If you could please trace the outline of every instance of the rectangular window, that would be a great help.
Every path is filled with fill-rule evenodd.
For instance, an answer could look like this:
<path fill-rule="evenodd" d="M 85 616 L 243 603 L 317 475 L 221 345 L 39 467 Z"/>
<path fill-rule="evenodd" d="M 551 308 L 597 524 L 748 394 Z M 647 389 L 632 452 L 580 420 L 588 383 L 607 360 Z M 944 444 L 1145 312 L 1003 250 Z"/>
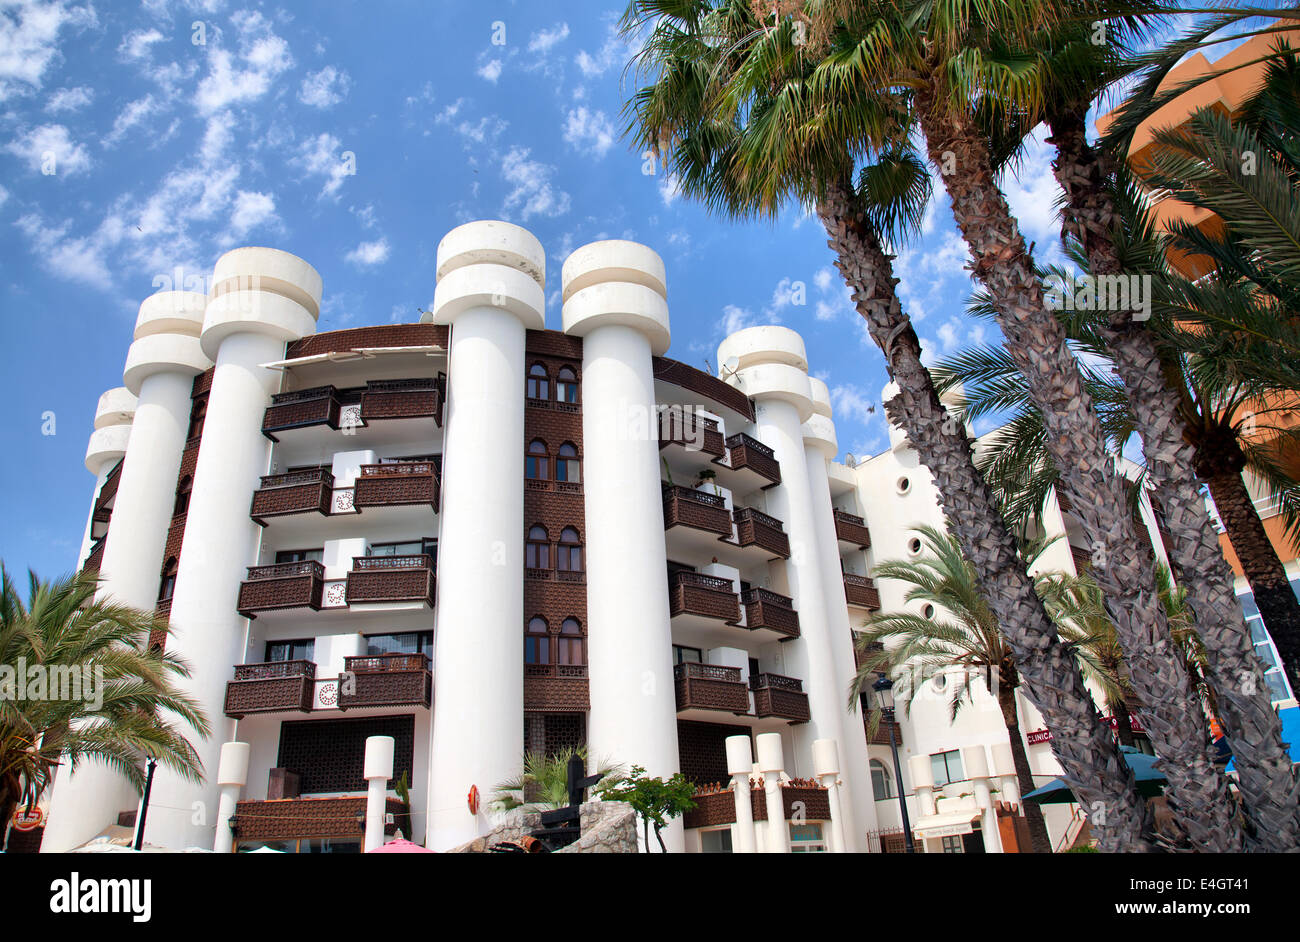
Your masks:
<path fill-rule="evenodd" d="M 705 830 L 701 832 L 701 848 L 704 853 L 733 853 L 731 831 L 728 827 L 719 829 Z"/>
<path fill-rule="evenodd" d="M 959 751 L 953 750 L 930 755 L 935 787 L 941 787 L 950 783 L 964 780 L 964 776 Z"/>
<path fill-rule="evenodd" d="M 550 664 L 550 636 L 531 634 L 525 636 L 525 664 Z"/>
<path fill-rule="evenodd" d="M 265 662 L 278 662 L 302 660 L 311 661 L 314 654 L 314 639 L 297 639 L 293 640 L 268 642 L 265 651 Z"/>
<path fill-rule="evenodd" d="M 306 561 L 323 562 L 323 548 L 314 548 L 312 549 L 284 550 L 276 552 L 275 563 L 279 564 Z"/>
<path fill-rule="evenodd" d="M 675 665 L 689 662 L 694 663 L 698 663 L 702 661 L 702 649 L 694 648 L 673 645 L 674 661 Z"/>
<path fill-rule="evenodd" d="M 432 657 L 433 634 L 430 630 L 422 632 L 409 632 L 366 635 L 366 656 L 378 656 L 390 654 L 423 654 Z"/>
<path fill-rule="evenodd" d="M 390 543 L 370 544 L 368 556 L 401 556 L 426 554 L 435 556 L 437 542 L 436 538 L 425 538 L 415 540 Z"/>
<path fill-rule="evenodd" d="M 955 836 L 946 836 L 942 838 L 942 852 L 946 854 L 957 854 L 964 853 L 964 841 L 961 835 Z"/>
<path fill-rule="evenodd" d="M 791 853 L 826 852 L 827 848 L 823 836 L 822 825 L 818 823 L 811 823 L 801 824 L 789 823 Z"/>
<path fill-rule="evenodd" d="M 408 715 L 384 715 L 359 718 L 289 721 L 281 723 L 277 766 L 299 773 L 301 795 L 317 795 L 325 793 L 364 793 L 368 787 L 363 775 L 366 740 L 372 736 L 391 736 L 395 739 L 394 773 L 388 788 L 406 772 L 408 782 L 413 778 L 414 716 Z"/>

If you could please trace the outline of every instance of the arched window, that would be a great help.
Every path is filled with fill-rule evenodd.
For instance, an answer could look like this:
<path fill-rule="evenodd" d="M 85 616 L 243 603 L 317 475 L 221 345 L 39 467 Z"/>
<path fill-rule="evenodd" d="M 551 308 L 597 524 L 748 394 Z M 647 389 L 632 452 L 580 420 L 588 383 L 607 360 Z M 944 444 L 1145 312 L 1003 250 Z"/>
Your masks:
<path fill-rule="evenodd" d="M 188 429 L 187 440 L 190 441 L 201 437 L 206 415 L 207 401 L 206 396 L 193 404 L 189 428 Z"/>
<path fill-rule="evenodd" d="M 891 774 L 885 765 L 880 760 L 872 759 L 869 764 L 875 800 L 882 800 L 894 797 Z"/>
<path fill-rule="evenodd" d="M 581 479 L 580 468 L 580 461 L 576 447 L 571 443 L 567 442 L 560 446 L 556 463 L 556 480 L 562 482 L 579 483 Z"/>
<path fill-rule="evenodd" d="M 525 564 L 528 569 L 550 569 L 550 546 L 548 533 L 545 528 L 539 525 L 535 525 L 529 529 L 526 542 L 526 555 Z"/>
<path fill-rule="evenodd" d="M 177 489 L 176 496 L 174 505 L 173 516 L 179 516 L 187 513 L 189 503 L 191 494 L 193 481 L 191 476 L 187 475 L 180 480 Z"/>
<path fill-rule="evenodd" d="M 527 397 L 531 399 L 549 399 L 549 377 L 544 365 L 537 363 L 530 368 L 527 383 Z"/>
<path fill-rule="evenodd" d="M 525 664 L 550 664 L 550 635 L 547 623 L 543 617 L 535 616 L 528 623 L 525 638 Z"/>
<path fill-rule="evenodd" d="M 535 439 L 529 443 L 526 455 L 526 477 L 531 480 L 549 480 L 549 458 L 545 442 L 539 439 Z"/>
<path fill-rule="evenodd" d="M 578 531 L 572 527 L 565 527 L 561 532 L 558 550 L 557 563 L 557 569 L 564 571 L 579 572 L 583 571 L 583 557 L 581 541 Z"/>
<path fill-rule="evenodd" d="M 571 367 L 561 367 L 557 375 L 556 394 L 557 401 L 568 403 L 578 403 L 578 385 L 576 373 Z"/>
<path fill-rule="evenodd" d="M 178 560 L 174 557 L 169 557 L 165 562 L 158 598 L 159 602 L 170 600 L 173 596 L 178 570 Z"/>
<path fill-rule="evenodd" d="M 585 664 L 584 640 L 580 623 L 577 619 L 571 617 L 564 620 L 557 640 L 558 652 L 556 663 L 563 665 L 580 665 Z"/>

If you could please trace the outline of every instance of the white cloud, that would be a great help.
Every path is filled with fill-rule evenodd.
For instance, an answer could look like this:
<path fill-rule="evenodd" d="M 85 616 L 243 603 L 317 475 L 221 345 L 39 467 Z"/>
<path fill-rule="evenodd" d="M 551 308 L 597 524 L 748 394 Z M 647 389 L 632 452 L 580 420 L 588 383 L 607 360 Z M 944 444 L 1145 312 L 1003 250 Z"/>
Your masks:
<path fill-rule="evenodd" d="M 151 94 L 127 104 L 115 119 L 113 127 L 103 141 L 104 146 L 108 147 L 115 146 L 126 134 L 130 130 L 143 122 L 150 116 L 162 110 L 163 106 Z"/>
<path fill-rule="evenodd" d="M 390 252 L 390 247 L 386 238 L 382 237 L 378 240 L 360 243 L 351 251 L 346 254 L 345 260 L 350 263 L 359 267 L 372 267 L 383 263 L 388 259 Z"/>
<path fill-rule="evenodd" d="M 90 167 L 91 161 L 88 153 L 82 145 L 73 141 L 67 128 L 60 124 L 38 126 L 29 130 L 6 145 L 5 150 L 21 159 L 33 172 L 44 172 L 52 158 L 54 175 L 73 175 L 86 170 Z"/>
<path fill-rule="evenodd" d="M 841 384 L 830 387 L 832 411 L 837 420 L 846 419 L 859 422 L 865 425 L 879 420 L 875 399 L 859 386 L 848 384 Z"/>
<path fill-rule="evenodd" d="M 73 88 L 61 88 L 52 93 L 45 107 L 46 111 L 52 114 L 63 112 L 75 112 L 89 105 L 93 99 L 95 93 L 88 87 L 81 86 Z"/>
<path fill-rule="evenodd" d="M 17 220 L 15 225 L 25 235 L 42 266 L 56 276 L 102 288 L 112 283 L 106 258 L 106 250 L 113 239 L 102 229 L 90 237 L 67 238 L 68 223 L 56 227 L 46 225 L 36 214 L 27 214 Z"/>
<path fill-rule="evenodd" d="M 273 196 L 267 193 L 242 191 L 237 193 L 230 219 L 230 233 L 237 238 L 242 237 L 255 228 L 279 222 Z"/>
<path fill-rule="evenodd" d="M 1045 131 L 1040 126 L 1027 141 L 1024 155 L 1016 174 L 1004 174 L 1001 183 L 1011 208 L 1027 241 L 1034 241 L 1042 245 L 1044 252 L 1059 241 L 1060 223 L 1056 203 L 1061 191 L 1051 169 L 1055 149 L 1044 141 Z"/>
<path fill-rule="evenodd" d="M 564 129 L 564 140 L 583 154 L 594 155 L 597 159 L 603 158 L 613 144 L 617 136 L 614 127 L 603 111 L 591 111 L 585 106 L 568 111 Z"/>
<path fill-rule="evenodd" d="M 557 190 L 552 184 L 551 179 L 555 172 L 555 167 L 528 159 L 530 151 L 526 148 L 515 146 L 508 151 L 501 162 L 501 171 L 503 178 L 514 187 L 504 200 L 503 211 L 519 210 L 521 220 L 526 221 L 534 215 L 553 217 L 568 213 L 570 206 L 570 195 L 566 192 Z"/>
<path fill-rule="evenodd" d="M 152 54 L 152 46 L 167 39 L 162 33 L 156 29 L 132 31 L 125 36 L 118 48 L 119 57 L 129 61 L 139 61 L 149 59 Z"/>
<path fill-rule="evenodd" d="M 489 82 L 495 84 L 502 73 L 503 69 L 503 61 L 500 59 L 492 59 L 487 62 L 476 71 L 477 75 Z"/>
<path fill-rule="evenodd" d="M 568 37 L 570 31 L 567 22 L 562 22 L 549 30 L 541 30 L 533 34 L 527 47 L 529 52 L 540 52 L 544 56 L 556 45 Z"/>
<path fill-rule="evenodd" d="M 9 1 L 0 6 L 0 103 L 13 96 L 41 89 L 44 73 L 59 55 L 57 44 L 63 27 L 86 28 L 97 26 L 98 21 L 93 6 L 70 6 L 63 0 L 26 0 L 19 2 Z"/>
<path fill-rule="evenodd" d="M 214 45 L 208 55 L 208 74 L 200 81 L 196 95 L 196 104 L 201 114 L 208 115 L 233 105 L 249 103 L 262 97 L 269 91 L 275 78 L 293 66 L 294 61 L 286 41 L 274 33 L 268 21 L 260 13 L 243 11 L 232 17 L 240 36 L 238 55 Z"/>
<path fill-rule="evenodd" d="M 304 142 L 298 155 L 291 159 L 291 163 L 301 167 L 310 175 L 324 177 L 325 182 L 320 195 L 336 197 L 346 177 L 350 175 L 350 169 L 340 152 L 341 142 L 330 133 L 323 133 Z"/>
<path fill-rule="evenodd" d="M 300 87 L 299 100 L 310 106 L 323 109 L 331 107 L 343 100 L 351 87 L 351 80 L 347 72 L 338 70 L 331 66 L 327 66 L 316 72 L 307 74 Z"/>
<path fill-rule="evenodd" d="M 661 197 L 665 206 L 670 206 L 681 195 L 681 188 L 678 180 L 674 174 L 665 174 L 660 180 L 658 187 Z"/>

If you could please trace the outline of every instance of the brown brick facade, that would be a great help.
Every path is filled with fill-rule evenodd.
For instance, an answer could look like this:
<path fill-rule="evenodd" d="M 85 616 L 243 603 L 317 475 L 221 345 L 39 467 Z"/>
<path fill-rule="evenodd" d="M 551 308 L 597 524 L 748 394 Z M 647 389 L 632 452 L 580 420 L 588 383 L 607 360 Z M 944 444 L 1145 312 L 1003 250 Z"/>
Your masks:
<path fill-rule="evenodd" d="M 446 348 L 448 340 L 448 327 L 425 324 L 397 324 L 355 328 L 316 334 L 288 344 L 286 358 L 293 359 L 363 348 L 428 346 Z"/>
<path fill-rule="evenodd" d="M 725 739 L 731 736 L 750 735 L 750 729 L 745 726 L 679 720 L 677 724 L 680 764 L 683 775 L 698 785 L 719 783 L 726 784 L 731 780 L 727 770 Z"/>

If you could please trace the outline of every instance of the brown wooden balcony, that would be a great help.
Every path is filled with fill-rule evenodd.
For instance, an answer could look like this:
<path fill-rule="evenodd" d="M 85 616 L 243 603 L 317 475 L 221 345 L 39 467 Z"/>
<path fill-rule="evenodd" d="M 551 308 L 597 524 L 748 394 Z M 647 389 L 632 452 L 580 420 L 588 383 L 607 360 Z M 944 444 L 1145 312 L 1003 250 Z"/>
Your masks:
<path fill-rule="evenodd" d="M 770 673 L 761 673 L 750 676 L 749 684 L 754 696 L 754 711 L 756 716 L 788 719 L 791 725 L 807 722 L 810 718 L 808 696 L 802 689 L 802 682 L 797 679 Z"/>
<path fill-rule="evenodd" d="M 666 530 L 679 525 L 705 531 L 729 538 L 732 532 L 732 520 L 722 496 L 682 486 L 663 485 L 663 510 Z"/>
<path fill-rule="evenodd" d="M 256 612 L 303 607 L 320 610 L 324 578 L 324 566 L 318 561 L 300 561 L 263 566 L 248 567 L 248 577 L 241 585 L 238 600 L 238 611 L 247 617 L 254 617 Z"/>
<path fill-rule="evenodd" d="M 443 420 L 443 384 L 440 378 L 424 378 L 368 381 L 361 397 L 360 414 L 362 421 L 366 423 L 375 420 L 403 418 L 432 418 L 440 428 Z"/>
<path fill-rule="evenodd" d="M 726 443 L 718 422 L 713 419 L 679 406 L 664 406 L 659 416 L 660 449 L 674 444 L 689 451 L 697 452 L 710 459 L 721 458 L 726 454 Z"/>
<path fill-rule="evenodd" d="M 435 462 L 404 462 L 361 465 L 354 487 L 354 505 L 360 512 L 367 508 L 401 506 L 427 506 L 436 511 L 439 505 L 439 469 Z"/>
<path fill-rule="evenodd" d="M 94 512 L 94 519 L 99 522 L 108 522 L 111 515 L 111 506 L 117 492 L 123 460 L 119 460 L 109 472 L 95 499 Z"/>
<path fill-rule="evenodd" d="M 775 557 L 785 559 L 790 557 L 789 537 L 784 533 L 782 521 L 749 507 L 738 507 L 733 512 L 732 516 L 736 526 L 737 541 L 741 547 L 753 546 L 763 550 Z"/>
<path fill-rule="evenodd" d="M 587 665 L 546 664 L 524 664 L 524 709 L 528 711 L 551 712 L 587 712 L 590 708 L 588 670 Z"/>
<path fill-rule="evenodd" d="M 874 735 L 868 735 L 869 744 L 890 746 L 890 731 L 892 726 L 895 744 L 901 748 L 903 744 L 902 730 L 901 723 L 888 721 L 882 718 L 878 722 Z M 867 732 L 870 733 L 870 715 L 864 713 L 864 726 Z"/>
<path fill-rule="evenodd" d="M 309 712 L 313 706 L 316 665 L 308 660 L 292 660 L 239 665 L 235 667 L 234 679 L 226 684 L 225 715 L 238 719 L 249 714 L 294 711 Z"/>
<path fill-rule="evenodd" d="M 363 841 L 367 798 L 363 796 L 352 797 L 302 798 L 238 801 L 232 823 L 235 839 L 240 842 L 269 842 L 324 838 Z M 391 814 L 394 823 L 384 824 L 385 835 L 396 834 L 399 822 L 409 811 L 408 806 L 396 798 L 386 798 L 386 821 Z"/>
<path fill-rule="evenodd" d="M 782 640 L 799 637 L 800 633 L 798 613 L 794 610 L 792 600 L 769 590 L 755 587 L 741 593 L 741 602 L 745 606 L 746 618 L 746 627 L 750 629 L 767 629 L 783 636 Z"/>
<path fill-rule="evenodd" d="M 855 663 L 855 667 L 860 669 L 866 661 L 867 657 L 871 654 L 885 651 L 883 643 L 875 642 L 869 644 L 866 651 L 861 650 L 859 646 L 859 632 L 853 632 L 853 644 Z"/>
<path fill-rule="evenodd" d="M 864 608 L 874 611 L 879 610 L 881 606 L 879 594 L 872 580 L 868 577 L 850 573 L 843 573 L 846 600 L 849 606 Z"/>
<path fill-rule="evenodd" d="M 265 527 L 265 518 L 312 512 L 328 515 L 332 506 L 334 478 L 330 471 L 322 467 L 261 477 L 258 490 L 254 493 L 250 514 L 253 520 Z"/>
<path fill-rule="evenodd" d="M 734 625 L 740 621 L 739 598 L 734 590 L 732 580 L 691 571 L 679 571 L 670 574 L 669 586 L 670 598 L 670 617 L 681 615 L 693 615 L 721 620 Z"/>
<path fill-rule="evenodd" d="M 786 820 L 829 821 L 830 817 L 829 793 L 826 788 L 809 783 L 792 782 L 781 786 L 783 811 Z M 683 821 L 686 828 L 715 827 L 735 823 L 735 794 L 730 788 L 719 790 L 709 788 L 703 789 L 694 796 L 695 808 L 685 813 Z M 754 781 L 750 793 L 752 817 L 756 821 L 767 821 L 767 807 L 765 790 Z"/>
<path fill-rule="evenodd" d="M 101 567 L 105 548 L 106 536 L 94 542 L 85 562 L 82 568 L 82 572 L 93 573 L 98 573 Z"/>
<path fill-rule="evenodd" d="M 865 524 L 864 518 L 835 508 L 833 513 L 837 539 L 841 542 L 862 549 L 869 548 L 871 541 L 869 531 Z"/>
<path fill-rule="evenodd" d="M 1081 575 L 1092 567 L 1092 557 L 1090 552 L 1083 548 L 1071 545 L 1070 550 L 1072 561 L 1076 571 L 1076 574 Z"/>
<path fill-rule="evenodd" d="M 344 672 L 339 676 L 339 710 L 357 707 L 419 706 L 429 708 L 431 700 L 431 674 L 429 657 L 424 654 L 389 654 L 385 655 L 345 657 Z"/>
<path fill-rule="evenodd" d="M 780 467 L 773 450 L 766 445 L 743 433 L 739 433 L 726 438 L 728 450 L 728 465 L 735 470 L 748 469 L 764 478 L 769 482 L 765 487 L 781 484 Z"/>
<path fill-rule="evenodd" d="M 693 662 L 676 665 L 674 673 L 677 711 L 696 709 L 723 711 L 743 715 L 749 712 L 749 699 L 748 690 L 742 678 L 740 668 L 726 667 Z"/>
<path fill-rule="evenodd" d="M 359 603 L 422 602 L 430 606 L 434 605 L 434 558 L 428 554 L 419 555 L 354 557 L 352 570 L 347 575 L 346 600 L 349 605 Z"/>
<path fill-rule="evenodd" d="M 308 426 L 325 425 L 333 429 L 339 428 L 341 404 L 337 388 L 327 385 L 273 395 L 271 404 L 264 413 L 262 431 L 270 440 L 277 441 L 275 433 Z"/>

